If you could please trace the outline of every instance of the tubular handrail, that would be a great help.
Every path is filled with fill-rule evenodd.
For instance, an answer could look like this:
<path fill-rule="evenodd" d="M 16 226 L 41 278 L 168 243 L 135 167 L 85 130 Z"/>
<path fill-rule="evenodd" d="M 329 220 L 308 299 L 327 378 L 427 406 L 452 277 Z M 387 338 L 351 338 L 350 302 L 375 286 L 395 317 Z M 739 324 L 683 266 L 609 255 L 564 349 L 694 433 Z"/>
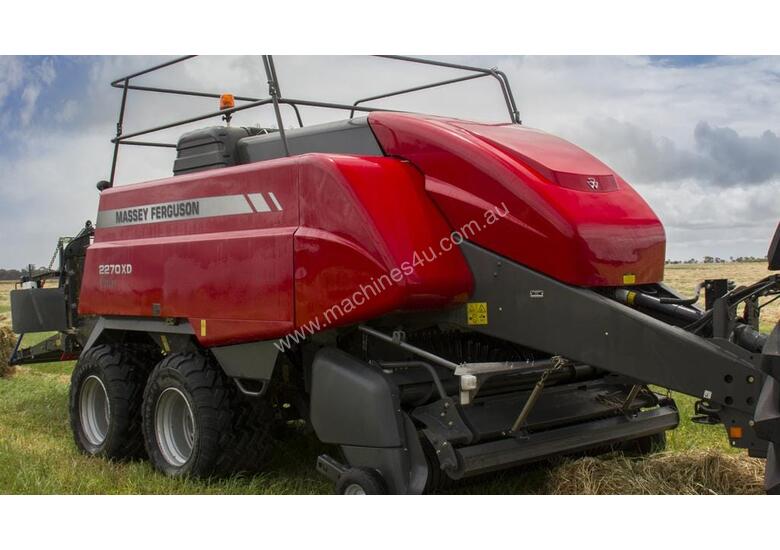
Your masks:
<path fill-rule="evenodd" d="M 347 110 L 351 119 L 356 112 L 395 111 L 390 109 L 360 105 L 367 102 L 486 77 L 494 77 L 499 85 L 512 123 L 521 123 L 507 75 L 495 68 L 484 68 L 407 56 L 381 55 L 376 57 L 466 71 L 471 74 L 358 99 L 352 104 L 347 104 L 290 98 L 282 96 L 273 56 L 263 55 L 262 60 L 269 87 L 268 97 L 233 96 L 244 104 L 128 133 L 122 132 L 129 91 L 145 92 L 207 98 L 219 98 L 222 94 L 154 86 L 148 86 L 130 83 L 134 79 L 191 59 L 197 56 L 189 55 L 179 57 L 143 70 L 121 77 L 111 82 L 111 86 L 123 90 L 115 136 L 111 141 L 114 145 L 110 177 L 107 187 L 113 187 L 120 145 L 172 148 L 177 144 L 134 140 L 134 138 L 215 117 L 219 117 L 265 105 L 272 105 L 285 153 L 289 156 L 289 148 L 280 107 L 285 104 L 293 109 L 299 126 L 304 127 L 299 106 Z"/>
<path fill-rule="evenodd" d="M 481 73 L 474 75 L 469 75 L 428 84 L 413 87 L 398 91 L 386 93 L 369 97 L 359 99 L 354 102 L 352 106 L 356 106 L 365 102 L 380 99 L 384 99 L 390 97 L 437 87 L 446 85 L 485 77 L 490 75 Z M 350 118 L 354 117 L 354 111 L 350 111 Z"/>
<path fill-rule="evenodd" d="M 121 134 L 110 141 L 115 144 L 124 140 L 148 134 L 179 126 L 188 124 L 213 117 L 226 115 L 264 105 L 269 104 L 273 101 L 270 98 L 252 102 L 239 106 L 223 110 L 211 112 L 186 119 L 161 125 L 155 127 L 126 134 Z"/>
<path fill-rule="evenodd" d="M 504 73 L 495 68 L 488 69 L 459 64 L 407 56 L 391 55 L 379 55 L 378 57 L 421 64 L 481 73 L 486 76 L 492 76 L 497 79 L 505 99 L 506 104 L 510 117 L 512 123 L 522 124 L 518 112 L 508 79 Z"/>
<path fill-rule="evenodd" d="M 182 56 L 140 71 L 117 79 L 111 82 L 111 87 L 121 87 L 121 83 L 128 81 L 133 78 L 144 75 L 175 64 L 197 57 L 196 55 L 188 55 L 186 56 Z"/>

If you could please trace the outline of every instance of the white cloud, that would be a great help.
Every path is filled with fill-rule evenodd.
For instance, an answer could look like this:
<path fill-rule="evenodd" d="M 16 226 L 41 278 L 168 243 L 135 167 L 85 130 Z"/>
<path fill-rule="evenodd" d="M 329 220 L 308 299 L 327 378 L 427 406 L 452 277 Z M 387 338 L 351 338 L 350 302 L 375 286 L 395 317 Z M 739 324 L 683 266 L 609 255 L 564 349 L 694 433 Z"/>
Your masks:
<path fill-rule="evenodd" d="M 0 107 L 2 107 L 4 101 L 9 94 L 18 87 L 22 80 L 23 71 L 21 62 L 19 58 L 8 56 L 0 56 Z"/>
<path fill-rule="evenodd" d="M 641 184 L 635 186 L 658 215 L 666 228 L 667 240 L 667 257 L 682 260 L 693 257 L 700 258 L 705 255 L 715 255 L 723 257 L 766 254 L 775 228 L 780 220 L 780 177 L 776 180 L 756 185 L 719 188 L 694 180 L 685 180 L 667 183 Z"/>
<path fill-rule="evenodd" d="M 0 129 L 7 131 L 14 131 L 20 123 L 24 127 L 28 126 L 36 110 L 36 105 L 41 92 L 56 80 L 56 72 L 53 60 L 49 58 L 35 58 L 35 62 L 25 64 L 24 58 L 16 57 L 0 57 Z M 14 97 L 18 96 L 19 108 L 5 108 Z"/>
<path fill-rule="evenodd" d="M 46 58 L 36 66 L 34 72 L 37 80 L 39 80 L 42 84 L 47 85 L 52 83 L 56 77 L 56 71 L 54 67 L 54 61 L 50 58 Z"/>
<path fill-rule="evenodd" d="M 41 91 L 40 85 L 29 85 L 21 92 L 22 106 L 19 115 L 19 119 L 23 126 L 27 126 L 35 111 L 36 103 Z"/>
<path fill-rule="evenodd" d="M 573 140 L 594 153 L 609 159 L 613 168 L 631 181 L 637 183 L 677 181 L 688 178 L 696 178 L 714 186 L 747 185 L 766 182 L 780 177 L 780 139 L 773 131 L 765 130 L 758 136 L 742 135 L 730 127 L 714 127 L 706 122 L 699 122 L 690 130 L 695 142 L 690 149 L 680 147 L 666 136 L 657 136 L 648 130 L 630 122 L 620 121 L 610 118 L 588 118 L 584 126 L 570 136 Z"/>
<path fill-rule="evenodd" d="M 73 121 L 79 111 L 79 103 L 74 99 L 68 99 L 63 101 L 59 109 L 55 115 L 56 120 L 61 123 Z"/>

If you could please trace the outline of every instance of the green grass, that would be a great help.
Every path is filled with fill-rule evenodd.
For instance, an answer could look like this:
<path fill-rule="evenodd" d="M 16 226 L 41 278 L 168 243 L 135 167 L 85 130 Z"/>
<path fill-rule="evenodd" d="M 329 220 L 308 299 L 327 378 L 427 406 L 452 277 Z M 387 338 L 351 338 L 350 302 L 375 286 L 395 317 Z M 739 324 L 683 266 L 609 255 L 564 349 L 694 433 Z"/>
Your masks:
<path fill-rule="evenodd" d="M 292 431 L 289 437 L 276 445 L 273 460 L 265 474 L 253 477 L 240 477 L 211 481 L 171 479 L 155 472 L 147 462 L 115 463 L 84 456 L 77 451 L 71 436 L 68 420 L 68 387 L 72 363 L 53 363 L 21 368 L 10 378 L 0 380 L 0 493 L 9 494 L 319 494 L 332 492 L 331 484 L 315 472 L 314 466 L 317 455 L 327 450 L 313 435 Z M 535 467 L 512 470 L 473 482 L 459 484 L 453 492 L 485 494 L 531 494 L 544 492 L 550 471 L 549 464 L 542 464 Z M 674 450 L 714 447 L 729 449 L 723 428 L 695 425 L 688 420 L 693 412 L 693 399 L 684 396 L 674 395 L 681 409 L 682 423 L 678 430 L 669 434 L 669 449 Z"/>
<path fill-rule="evenodd" d="M 293 434 L 290 440 L 279 446 L 269 473 L 251 478 L 233 478 L 211 482 L 168 478 L 155 472 L 147 462 L 114 463 L 84 456 L 77 451 L 72 439 L 68 422 L 68 384 L 72 363 L 58 364 L 54 363 L 21 369 L 9 379 L 0 379 L 0 493 L 47 494 L 192 494 L 201 493 L 224 494 L 294 494 L 328 492 L 329 484 L 317 475 L 312 466 L 320 450 L 317 441 L 302 434 Z"/>
<path fill-rule="evenodd" d="M 734 448 L 730 446 L 724 426 L 719 424 L 711 426 L 693 423 L 690 419 L 694 416 L 694 406 L 696 399 L 689 396 L 677 393 L 671 394 L 678 406 L 680 417 L 680 424 L 677 429 L 667 432 L 667 451 L 686 451 L 696 449 L 720 449 L 728 452 L 746 455 L 746 451 Z M 659 393 L 665 393 L 665 390 L 655 387 L 654 390 Z"/>

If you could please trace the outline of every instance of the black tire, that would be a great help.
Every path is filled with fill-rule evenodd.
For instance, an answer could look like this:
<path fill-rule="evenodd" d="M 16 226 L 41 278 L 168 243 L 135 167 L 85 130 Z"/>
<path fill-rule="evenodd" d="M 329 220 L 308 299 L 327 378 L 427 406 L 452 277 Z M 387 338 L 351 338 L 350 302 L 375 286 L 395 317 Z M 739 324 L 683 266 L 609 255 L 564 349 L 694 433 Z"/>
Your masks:
<path fill-rule="evenodd" d="M 387 490 L 383 480 L 377 471 L 364 468 L 349 468 L 337 481 L 335 490 L 338 495 L 355 495 L 359 494 L 368 495 L 382 495 L 387 494 Z"/>
<path fill-rule="evenodd" d="M 267 461 L 272 447 L 273 407 L 263 397 L 249 398 L 240 393 L 234 384 L 217 365 L 201 354 L 184 354 L 176 353 L 166 357 L 156 366 L 148 380 L 143 399 L 143 432 L 148 456 L 155 468 L 169 476 L 217 477 L 246 472 L 251 473 L 259 471 Z M 171 454 L 171 444 L 166 444 L 165 434 L 158 433 L 158 414 L 163 415 L 165 400 L 178 399 L 183 396 L 191 416 L 191 449 L 181 455 Z M 164 393 L 173 398 L 162 398 Z"/>
<path fill-rule="evenodd" d="M 666 431 L 654 434 L 633 440 L 625 443 L 622 450 L 626 455 L 638 457 L 644 456 L 664 451 L 666 447 Z"/>
<path fill-rule="evenodd" d="M 80 357 L 72 374 L 69 399 L 70 424 L 76 445 L 85 454 L 117 460 L 140 458 L 145 454 L 141 422 L 141 408 L 143 391 L 147 374 L 156 360 L 150 348 L 138 345 L 100 345 L 90 348 Z M 107 415 L 97 414 L 97 410 L 107 400 Z M 95 417 L 100 417 L 99 421 L 95 421 Z"/>

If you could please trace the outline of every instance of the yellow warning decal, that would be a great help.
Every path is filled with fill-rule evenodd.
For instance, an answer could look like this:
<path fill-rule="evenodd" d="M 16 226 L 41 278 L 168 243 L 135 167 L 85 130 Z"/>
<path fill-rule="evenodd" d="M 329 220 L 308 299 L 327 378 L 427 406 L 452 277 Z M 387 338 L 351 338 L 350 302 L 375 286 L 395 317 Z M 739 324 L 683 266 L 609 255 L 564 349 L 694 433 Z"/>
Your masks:
<path fill-rule="evenodd" d="M 486 302 L 467 303 L 467 321 L 468 325 L 488 325 L 488 310 Z"/>
<path fill-rule="evenodd" d="M 201 319 L 200 326 L 200 333 L 201 337 L 205 337 L 207 332 L 206 326 L 207 327 L 205 319 Z"/>
<path fill-rule="evenodd" d="M 629 273 L 623 275 L 623 284 L 628 285 L 637 283 L 636 282 L 636 275 L 634 274 Z"/>

